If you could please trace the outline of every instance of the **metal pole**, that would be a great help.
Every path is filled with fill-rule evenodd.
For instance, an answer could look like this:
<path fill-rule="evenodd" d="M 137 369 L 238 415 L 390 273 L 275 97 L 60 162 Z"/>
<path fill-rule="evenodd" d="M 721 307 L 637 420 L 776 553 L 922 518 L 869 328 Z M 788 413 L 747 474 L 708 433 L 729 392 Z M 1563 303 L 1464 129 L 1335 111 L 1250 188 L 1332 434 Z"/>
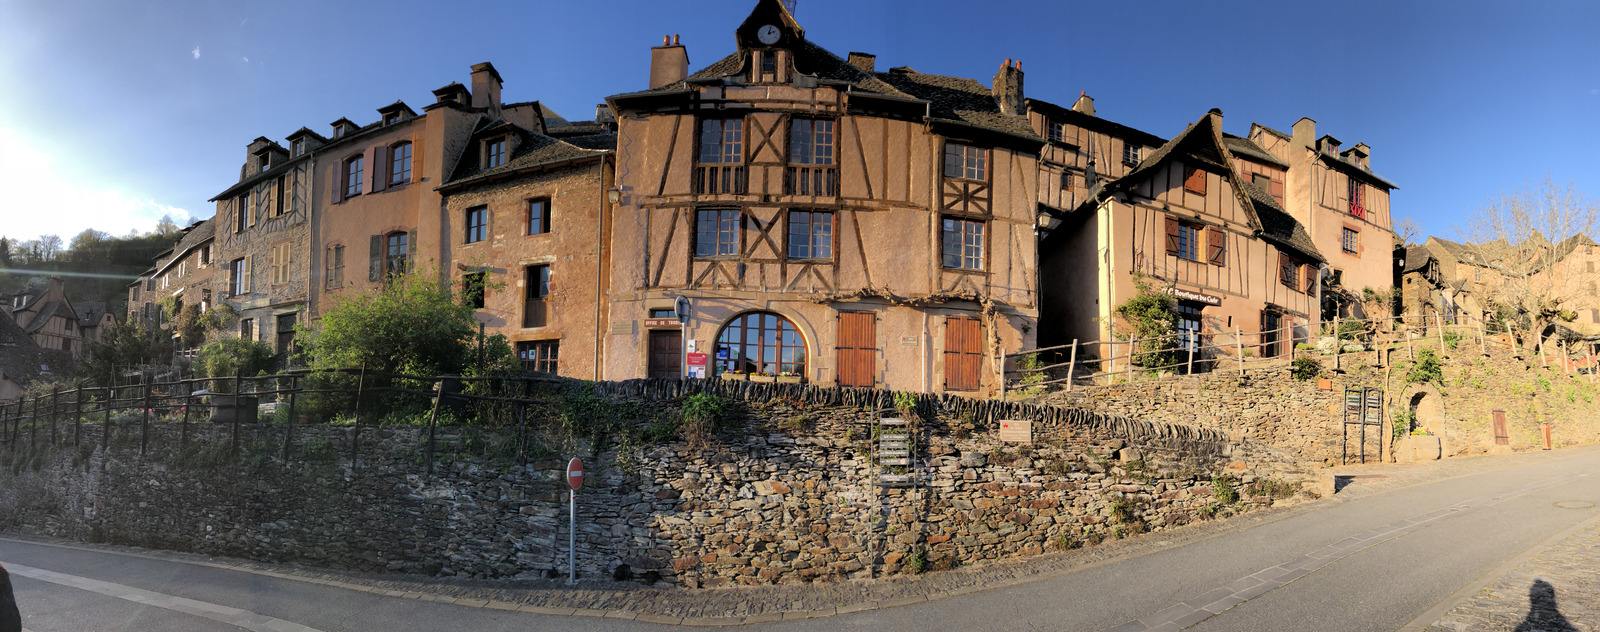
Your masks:
<path fill-rule="evenodd" d="M 146 455 L 148 441 L 149 417 L 151 410 L 151 391 L 152 389 L 148 375 L 144 379 L 144 388 L 143 407 L 141 429 L 141 435 L 140 456 Z"/>
<path fill-rule="evenodd" d="M 56 445 L 58 440 L 57 423 L 59 412 L 59 398 L 60 390 L 59 386 L 54 386 L 52 392 L 50 418 L 50 443 L 52 447 Z"/>
<path fill-rule="evenodd" d="M 429 418 L 426 463 L 426 474 L 431 476 L 434 468 L 435 438 L 436 419 L 442 399 L 442 379 L 437 379 L 434 386 L 434 401 L 431 414 Z"/>
<path fill-rule="evenodd" d="M 354 416 L 352 425 L 351 452 L 350 460 L 352 471 L 356 468 L 358 456 L 360 428 L 360 414 L 361 402 L 364 386 L 364 377 L 367 365 L 363 362 L 358 378 L 358 383 L 355 400 Z"/>
<path fill-rule="evenodd" d="M 80 386 L 75 392 L 75 412 L 74 445 L 75 447 L 79 445 L 81 441 L 82 403 L 84 389 Z"/>
<path fill-rule="evenodd" d="M 572 489 L 569 494 L 570 503 L 569 520 L 569 578 L 568 585 L 574 585 L 576 576 L 575 567 L 575 540 L 576 506 L 575 501 L 576 493 L 576 489 Z"/>
<path fill-rule="evenodd" d="M 113 387 L 109 386 L 105 388 L 106 394 L 106 398 L 104 404 L 104 417 L 102 431 L 102 442 L 101 447 L 103 451 L 109 451 L 110 430 L 112 425 L 111 418 L 113 405 L 114 391 Z"/>
<path fill-rule="evenodd" d="M 1239 327 L 1235 325 L 1236 355 L 1238 362 L 1239 371 L 1242 377 L 1244 373 L 1244 362 L 1242 338 L 1242 334 Z"/>
<path fill-rule="evenodd" d="M 297 376 L 291 376 L 289 379 L 289 406 L 286 420 L 284 433 L 285 435 L 283 457 L 286 469 L 289 466 L 292 441 L 292 430 L 294 423 L 294 419 L 296 395 Z"/>
<path fill-rule="evenodd" d="M 1066 383 L 1066 390 L 1070 392 L 1073 386 L 1073 378 L 1075 371 L 1077 351 L 1078 351 L 1078 339 L 1074 339 L 1072 345 L 1069 362 L 1069 366 Z"/>

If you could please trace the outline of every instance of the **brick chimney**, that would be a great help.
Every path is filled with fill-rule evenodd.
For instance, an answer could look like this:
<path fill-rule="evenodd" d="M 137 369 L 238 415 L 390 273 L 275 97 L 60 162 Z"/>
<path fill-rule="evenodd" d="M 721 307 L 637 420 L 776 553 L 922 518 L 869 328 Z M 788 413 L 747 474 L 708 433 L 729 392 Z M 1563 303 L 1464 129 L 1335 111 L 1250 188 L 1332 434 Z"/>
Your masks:
<path fill-rule="evenodd" d="M 500 98 L 502 79 L 490 62 L 484 62 L 472 66 L 471 81 L 471 105 L 475 108 L 487 108 L 492 115 L 499 115 L 501 102 Z"/>
<path fill-rule="evenodd" d="M 1017 115 L 1022 113 L 1024 96 L 1023 81 L 1023 73 L 1018 60 L 1013 66 L 1013 60 L 1008 58 L 994 77 L 992 92 L 1002 114 Z"/>
<path fill-rule="evenodd" d="M 1086 91 L 1080 91 L 1080 97 L 1074 103 L 1071 109 L 1078 112 L 1092 116 L 1096 115 L 1093 98 L 1087 96 Z"/>
<path fill-rule="evenodd" d="M 850 52 L 847 60 L 849 64 L 867 73 L 875 72 L 875 55 L 859 52 Z"/>
<path fill-rule="evenodd" d="M 1316 121 L 1307 117 L 1303 117 L 1293 125 L 1291 142 L 1294 146 L 1298 146 L 1315 151 L 1316 149 Z"/>
<path fill-rule="evenodd" d="M 681 45 L 677 35 L 663 36 L 663 45 L 651 49 L 651 62 L 649 84 L 649 89 L 655 89 L 681 81 L 687 77 L 689 61 L 685 47 Z"/>

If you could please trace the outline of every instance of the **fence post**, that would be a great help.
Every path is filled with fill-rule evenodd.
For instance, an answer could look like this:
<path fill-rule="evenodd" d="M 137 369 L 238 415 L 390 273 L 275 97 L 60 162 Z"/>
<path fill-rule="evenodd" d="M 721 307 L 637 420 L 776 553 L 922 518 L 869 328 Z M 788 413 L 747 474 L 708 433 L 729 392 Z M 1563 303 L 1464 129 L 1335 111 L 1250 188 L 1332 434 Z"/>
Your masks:
<path fill-rule="evenodd" d="M 364 377 L 366 366 L 363 361 L 359 374 L 355 402 L 354 416 L 352 426 L 350 463 L 352 471 L 355 471 L 359 452 L 360 418 L 361 399 L 364 386 Z"/>
<path fill-rule="evenodd" d="M 431 476 L 434 468 L 435 438 L 436 419 L 442 400 L 442 390 L 443 382 L 442 378 L 436 378 L 434 386 L 434 400 L 432 410 L 429 417 L 426 462 L 426 475 Z"/>
<path fill-rule="evenodd" d="M 1078 339 L 1073 339 L 1072 348 L 1070 353 L 1069 366 L 1066 383 L 1066 390 L 1070 392 L 1073 386 L 1073 378 L 1075 371 L 1077 351 L 1078 349 Z"/>
<path fill-rule="evenodd" d="M 81 386 L 75 390 L 74 402 L 75 404 L 75 418 L 74 447 L 77 447 L 81 441 L 81 432 L 83 388 Z"/>
<path fill-rule="evenodd" d="M 234 454 L 237 454 L 239 449 L 240 431 L 241 422 L 240 417 L 240 399 L 242 396 L 242 369 L 236 369 L 236 374 L 234 378 L 233 398 L 232 405 L 233 410 L 232 433 L 232 447 Z"/>
<path fill-rule="evenodd" d="M 1195 352 L 1195 337 L 1199 334 L 1196 332 L 1192 332 L 1189 337 L 1187 365 L 1186 368 L 1186 375 L 1193 375 L 1193 363 Z"/>
<path fill-rule="evenodd" d="M 519 437 L 518 442 L 519 462 L 525 468 L 527 464 L 526 435 L 526 404 L 518 403 L 519 415 Z"/>
<path fill-rule="evenodd" d="M 1536 344 L 1536 350 L 1540 357 L 1541 363 L 1541 367 L 1547 367 L 1548 365 L 1543 338 L 1541 334 L 1535 334 L 1540 336 L 1539 337 Z"/>
<path fill-rule="evenodd" d="M 292 439 L 292 430 L 294 423 L 296 392 L 298 377 L 292 375 L 289 379 L 289 404 L 284 433 L 284 445 L 283 456 L 285 468 L 289 468 L 290 462 Z"/>
<path fill-rule="evenodd" d="M 1239 371 L 1242 377 L 1244 374 L 1244 362 L 1242 338 L 1242 334 L 1239 327 L 1235 325 L 1236 356 L 1237 358 Z"/>
<path fill-rule="evenodd" d="M 184 389 L 184 413 L 181 425 L 180 450 L 185 449 L 187 445 L 189 429 L 189 422 L 193 399 L 192 390 L 181 379 L 179 382 L 180 387 Z"/>
<path fill-rule="evenodd" d="M 358 382 L 354 405 L 355 426 L 359 428 L 362 399 L 364 392 L 364 378 L 366 370 L 366 363 L 363 361 L 358 376 Z"/>
<path fill-rule="evenodd" d="M 1132 384 L 1134 380 L 1133 361 L 1137 340 L 1136 336 L 1130 335 L 1127 354 L 1127 379 L 1129 384 Z"/>
<path fill-rule="evenodd" d="M 1486 334 L 1481 317 L 1478 322 L 1480 345 L 1480 351 L 1482 355 L 1487 355 L 1486 340 Z"/>
<path fill-rule="evenodd" d="M 54 386 L 52 392 L 50 418 L 50 443 L 53 448 L 58 443 L 58 434 L 57 429 L 60 405 L 59 400 L 60 390 L 59 386 Z"/>
<path fill-rule="evenodd" d="M 30 447 L 35 446 L 37 441 L 39 414 L 39 403 L 43 396 L 38 396 L 33 399 L 32 416 L 30 426 Z"/>
<path fill-rule="evenodd" d="M 106 398 L 104 404 L 104 417 L 102 431 L 102 443 L 101 447 L 103 451 L 109 452 L 110 446 L 109 442 L 112 423 L 111 419 L 114 395 L 114 387 L 108 385 L 105 390 L 106 392 Z"/>
<path fill-rule="evenodd" d="M 141 435 L 140 456 L 146 455 L 148 441 L 149 419 L 151 408 L 151 392 L 152 388 L 147 374 L 144 381 L 143 406 L 141 429 Z"/>

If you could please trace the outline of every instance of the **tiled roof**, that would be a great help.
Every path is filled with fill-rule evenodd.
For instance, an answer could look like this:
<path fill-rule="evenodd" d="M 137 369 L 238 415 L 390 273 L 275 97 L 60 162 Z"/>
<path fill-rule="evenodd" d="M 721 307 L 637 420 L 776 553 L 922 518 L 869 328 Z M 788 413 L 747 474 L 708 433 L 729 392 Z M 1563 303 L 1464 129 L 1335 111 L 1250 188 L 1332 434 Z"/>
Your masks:
<path fill-rule="evenodd" d="M 1434 259 L 1430 250 L 1425 246 L 1414 245 L 1406 247 L 1404 261 L 1402 268 L 1402 273 L 1414 272 L 1423 270 L 1429 262 Z"/>
<path fill-rule="evenodd" d="M 1231 153 L 1243 156 L 1252 160 L 1284 169 L 1288 169 L 1289 165 L 1273 156 L 1251 140 L 1228 134 L 1224 134 L 1224 141 Z"/>
<path fill-rule="evenodd" d="M 1304 227 L 1279 205 L 1270 194 L 1253 183 L 1240 182 L 1253 204 L 1253 211 L 1259 219 L 1262 238 L 1282 247 L 1287 247 L 1321 262 L 1327 261 L 1316 248 Z"/>
<path fill-rule="evenodd" d="M 616 138 L 614 134 L 597 134 L 559 139 L 522 128 L 503 121 L 487 124 L 473 135 L 452 176 L 441 188 L 452 188 L 535 167 L 584 158 L 602 156 L 615 150 Z M 479 169 L 479 139 L 507 130 L 519 136 L 519 142 L 513 154 L 505 164 L 486 170 Z"/>
<path fill-rule="evenodd" d="M 1030 98 L 1026 100 L 1030 110 L 1038 109 L 1044 112 L 1051 119 L 1076 125 L 1128 140 L 1134 140 L 1143 145 L 1159 147 L 1168 140 L 1154 134 L 1046 101 Z"/>

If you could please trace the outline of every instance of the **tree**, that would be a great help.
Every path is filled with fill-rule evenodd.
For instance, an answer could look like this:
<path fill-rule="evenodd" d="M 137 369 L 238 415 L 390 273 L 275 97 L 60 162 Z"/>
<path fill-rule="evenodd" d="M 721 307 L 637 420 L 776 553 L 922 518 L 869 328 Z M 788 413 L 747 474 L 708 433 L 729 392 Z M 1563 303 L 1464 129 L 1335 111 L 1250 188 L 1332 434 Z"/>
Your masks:
<path fill-rule="evenodd" d="M 1422 234 L 1419 226 L 1415 220 L 1408 216 L 1404 216 L 1394 223 L 1394 232 L 1401 240 L 1404 245 L 1416 245 L 1420 242 L 1416 241 Z"/>
<path fill-rule="evenodd" d="M 1572 182 L 1561 186 L 1547 178 L 1539 183 L 1526 183 L 1518 189 L 1500 194 L 1483 207 L 1468 214 L 1456 230 L 1461 237 L 1479 251 L 1480 257 L 1499 273 L 1505 282 L 1490 291 L 1489 299 L 1506 306 L 1526 318 L 1534 335 L 1524 338 L 1523 345 L 1530 350 L 1534 349 L 1555 323 L 1573 321 L 1577 314 L 1569 307 L 1584 291 L 1584 271 L 1564 259 L 1575 250 L 1597 248 L 1591 238 L 1600 222 L 1600 203 L 1588 198 Z"/>
<path fill-rule="evenodd" d="M 170 357 L 172 352 L 170 340 L 163 336 L 155 336 L 137 321 L 131 319 L 112 326 L 107 332 L 103 333 L 100 341 L 89 343 L 84 357 L 78 364 L 78 375 L 100 385 L 111 384 L 120 368 L 147 363 L 153 360 L 163 361 Z"/>
<path fill-rule="evenodd" d="M 39 261 L 53 261 L 59 256 L 61 251 L 62 241 L 59 236 L 52 234 L 48 234 L 40 237 L 39 242 Z"/>
<path fill-rule="evenodd" d="M 301 347 L 301 356 L 309 368 L 320 370 L 365 367 L 370 371 L 416 375 L 460 374 L 475 365 L 478 327 L 474 307 L 452 296 L 450 287 L 422 273 L 417 271 L 389 277 L 382 289 L 339 299 L 314 325 L 298 324 L 296 338 Z M 494 352 L 485 364 L 501 368 L 508 363 L 509 347 L 501 336 L 486 341 L 486 349 Z"/>
<path fill-rule="evenodd" d="M 12 266 L 11 246 L 10 241 L 6 238 L 0 236 L 0 268 L 7 268 Z"/>

